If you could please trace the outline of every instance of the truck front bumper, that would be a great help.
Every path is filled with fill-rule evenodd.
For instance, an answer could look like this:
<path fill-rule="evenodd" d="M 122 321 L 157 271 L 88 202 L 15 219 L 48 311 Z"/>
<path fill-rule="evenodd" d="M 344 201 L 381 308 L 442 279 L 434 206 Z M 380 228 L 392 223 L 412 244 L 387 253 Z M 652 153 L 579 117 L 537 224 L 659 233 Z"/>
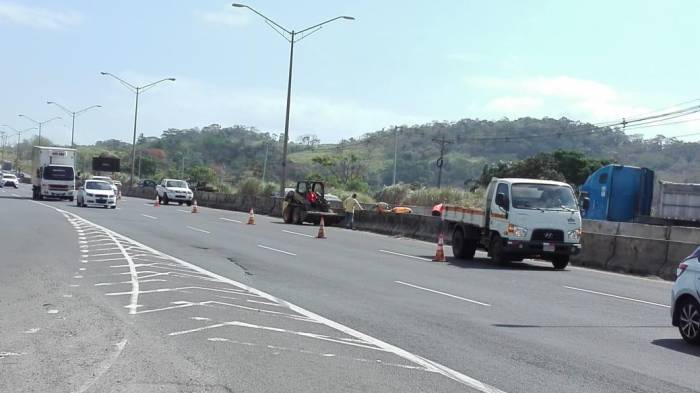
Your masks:
<path fill-rule="evenodd" d="M 553 242 L 531 241 L 508 240 L 505 243 L 505 250 L 508 254 L 515 255 L 531 256 L 536 255 L 544 256 L 561 255 L 576 255 L 580 253 L 582 244 L 578 243 Z"/>

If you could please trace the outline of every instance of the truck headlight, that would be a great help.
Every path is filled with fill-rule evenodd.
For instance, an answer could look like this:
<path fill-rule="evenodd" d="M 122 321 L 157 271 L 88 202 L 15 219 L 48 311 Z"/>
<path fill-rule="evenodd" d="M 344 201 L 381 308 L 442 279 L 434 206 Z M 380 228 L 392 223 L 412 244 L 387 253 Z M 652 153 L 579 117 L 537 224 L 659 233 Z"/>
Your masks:
<path fill-rule="evenodd" d="M 570 240 L 578 242 L 579 240 L 580 242 L 581 234 L 581 229 L 575 229 L 568 232 L 568 236 Z"/>
<path fill-rule="evenodd" d="M 509 224 L 507 230 L 507 234 L 516 237 L 522 238 L 527 237 L 528 231 L 528 229 L 523 227 L 518 226 L 513 224 Z"/>

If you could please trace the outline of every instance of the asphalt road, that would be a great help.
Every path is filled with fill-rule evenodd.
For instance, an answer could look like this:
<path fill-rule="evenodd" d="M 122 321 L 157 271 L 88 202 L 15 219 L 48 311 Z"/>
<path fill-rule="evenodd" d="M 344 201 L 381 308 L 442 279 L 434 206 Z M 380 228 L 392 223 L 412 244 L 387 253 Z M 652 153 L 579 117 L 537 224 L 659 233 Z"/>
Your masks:
<path fill-rule="evenodd" d="M 555 272 L 548 263 L 528 261 L 503 267 L 492 265 L 483 255 L 471 262 L 430 262 L 436 247 L 431 243 L 327 227 L 327 239 L 315 239 L 317 227 L 285 225 L 278 218 L 256 215 L 256 225 L 245 225 L 247 214 L 203 208 L 195 215 L 185 206 L 152 207 L 152 202 L 131 197 L 121 202 L 118 209 L 79 208 L 64 201 L 31 202 L 29 188 L 25 184 L 19 191 L 0 189 L 0 313 L 0 392 L 77 392 L 318 392 L 341 391 L 374 392 L 691 392 L 700 390 L 700 348 L 686 346 L 669 322 L 670 283 L 573 267 Z"/>

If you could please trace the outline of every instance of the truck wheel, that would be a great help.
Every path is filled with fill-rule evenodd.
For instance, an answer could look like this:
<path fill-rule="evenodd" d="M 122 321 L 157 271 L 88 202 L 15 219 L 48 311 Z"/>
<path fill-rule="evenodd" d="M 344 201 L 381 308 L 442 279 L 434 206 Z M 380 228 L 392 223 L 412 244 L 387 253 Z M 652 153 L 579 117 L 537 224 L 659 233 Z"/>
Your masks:
<path fill-rule="evenodd" d="M 180 200 L 178 203 L 179 206 L 182 206 L 183 204 L 182 200 L 181 202 Z"/>
<path fill-rule="evenodd" d="M 69 200 L 69 202 L 73 202 L 74 201 L 74 197 L 70 197 Z"/>
<path fill-rule="evenodd" d="M 476 242 L 472 239 L 466 239 L 463 232 L 462 228 L 458 228 L 453 232 L 452 243 L 453 255 L 457 258 L 462 259 L 466 259 L 470 260 L 473 259 L 476 251 Z"/>
<path fill-rule="evenodd" d="M 688 298 L 679 305 L 678 316 L 678 325 L 679 331 L 683 339 L 688 343 L 697 345 L 700 344 L 700 306 L 693 298 Z"/>
<path fill-rule="evenodd" d="M 192 205 L 192 201 L 187 201 L 186 204 L 188 207 Z"/>
<path fill-rule="evenodd" d="M 290 224 L 293 222 L 292 211 L 293 213 L 293 207 L 289 207 L 283 211 L 283 218 L 285 223 Z"/>
<path fill-rule="evenodd" d="M 163 197 L 163 199 L 162 204 L 167 205 L 169 204 L 169 199 L 166 193 Z"/>
<path fill-rule="evenodd" d="M 493 261 L 498 264 L 503 265 L 510 261 L 509 260 L 503 248 L 503 241 L 499 235 L 494 235 L 492 238 L 489 249 L 489 253 Z"/>
<path fill-rule="evenodd" d="M 560 270 L 565 269 L 569 262 L 569 256 L 567 255 L 555 255 L 552 259 L 552 263 L 554 268 L 558 270 Z"/>
<path fill-rule="evenodd" d="M 297 225 L 301 225 L 303 223 L 302 220 L 301 213 L 301 208 L 297 207 L 294 207 L 292 213 L 292 219 L 293 223 Z"/>

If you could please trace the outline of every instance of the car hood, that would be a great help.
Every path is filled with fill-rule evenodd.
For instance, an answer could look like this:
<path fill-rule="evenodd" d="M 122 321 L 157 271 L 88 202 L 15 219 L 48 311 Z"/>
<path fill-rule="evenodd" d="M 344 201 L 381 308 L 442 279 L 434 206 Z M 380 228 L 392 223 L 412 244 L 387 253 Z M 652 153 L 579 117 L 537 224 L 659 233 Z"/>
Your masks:
<path fill-rule="evenodd" d="M 110 190 L 86 190 L 86 194 L 87 193 L 97 196 L 114 196 L 114 192 Z"/>
<path fill-rule="evenodd" d="M 167 191 L 180 192 L 185 192 L 192 191 L 188 188 L 178 187 L 166 187 L 167 189 Z"/>

